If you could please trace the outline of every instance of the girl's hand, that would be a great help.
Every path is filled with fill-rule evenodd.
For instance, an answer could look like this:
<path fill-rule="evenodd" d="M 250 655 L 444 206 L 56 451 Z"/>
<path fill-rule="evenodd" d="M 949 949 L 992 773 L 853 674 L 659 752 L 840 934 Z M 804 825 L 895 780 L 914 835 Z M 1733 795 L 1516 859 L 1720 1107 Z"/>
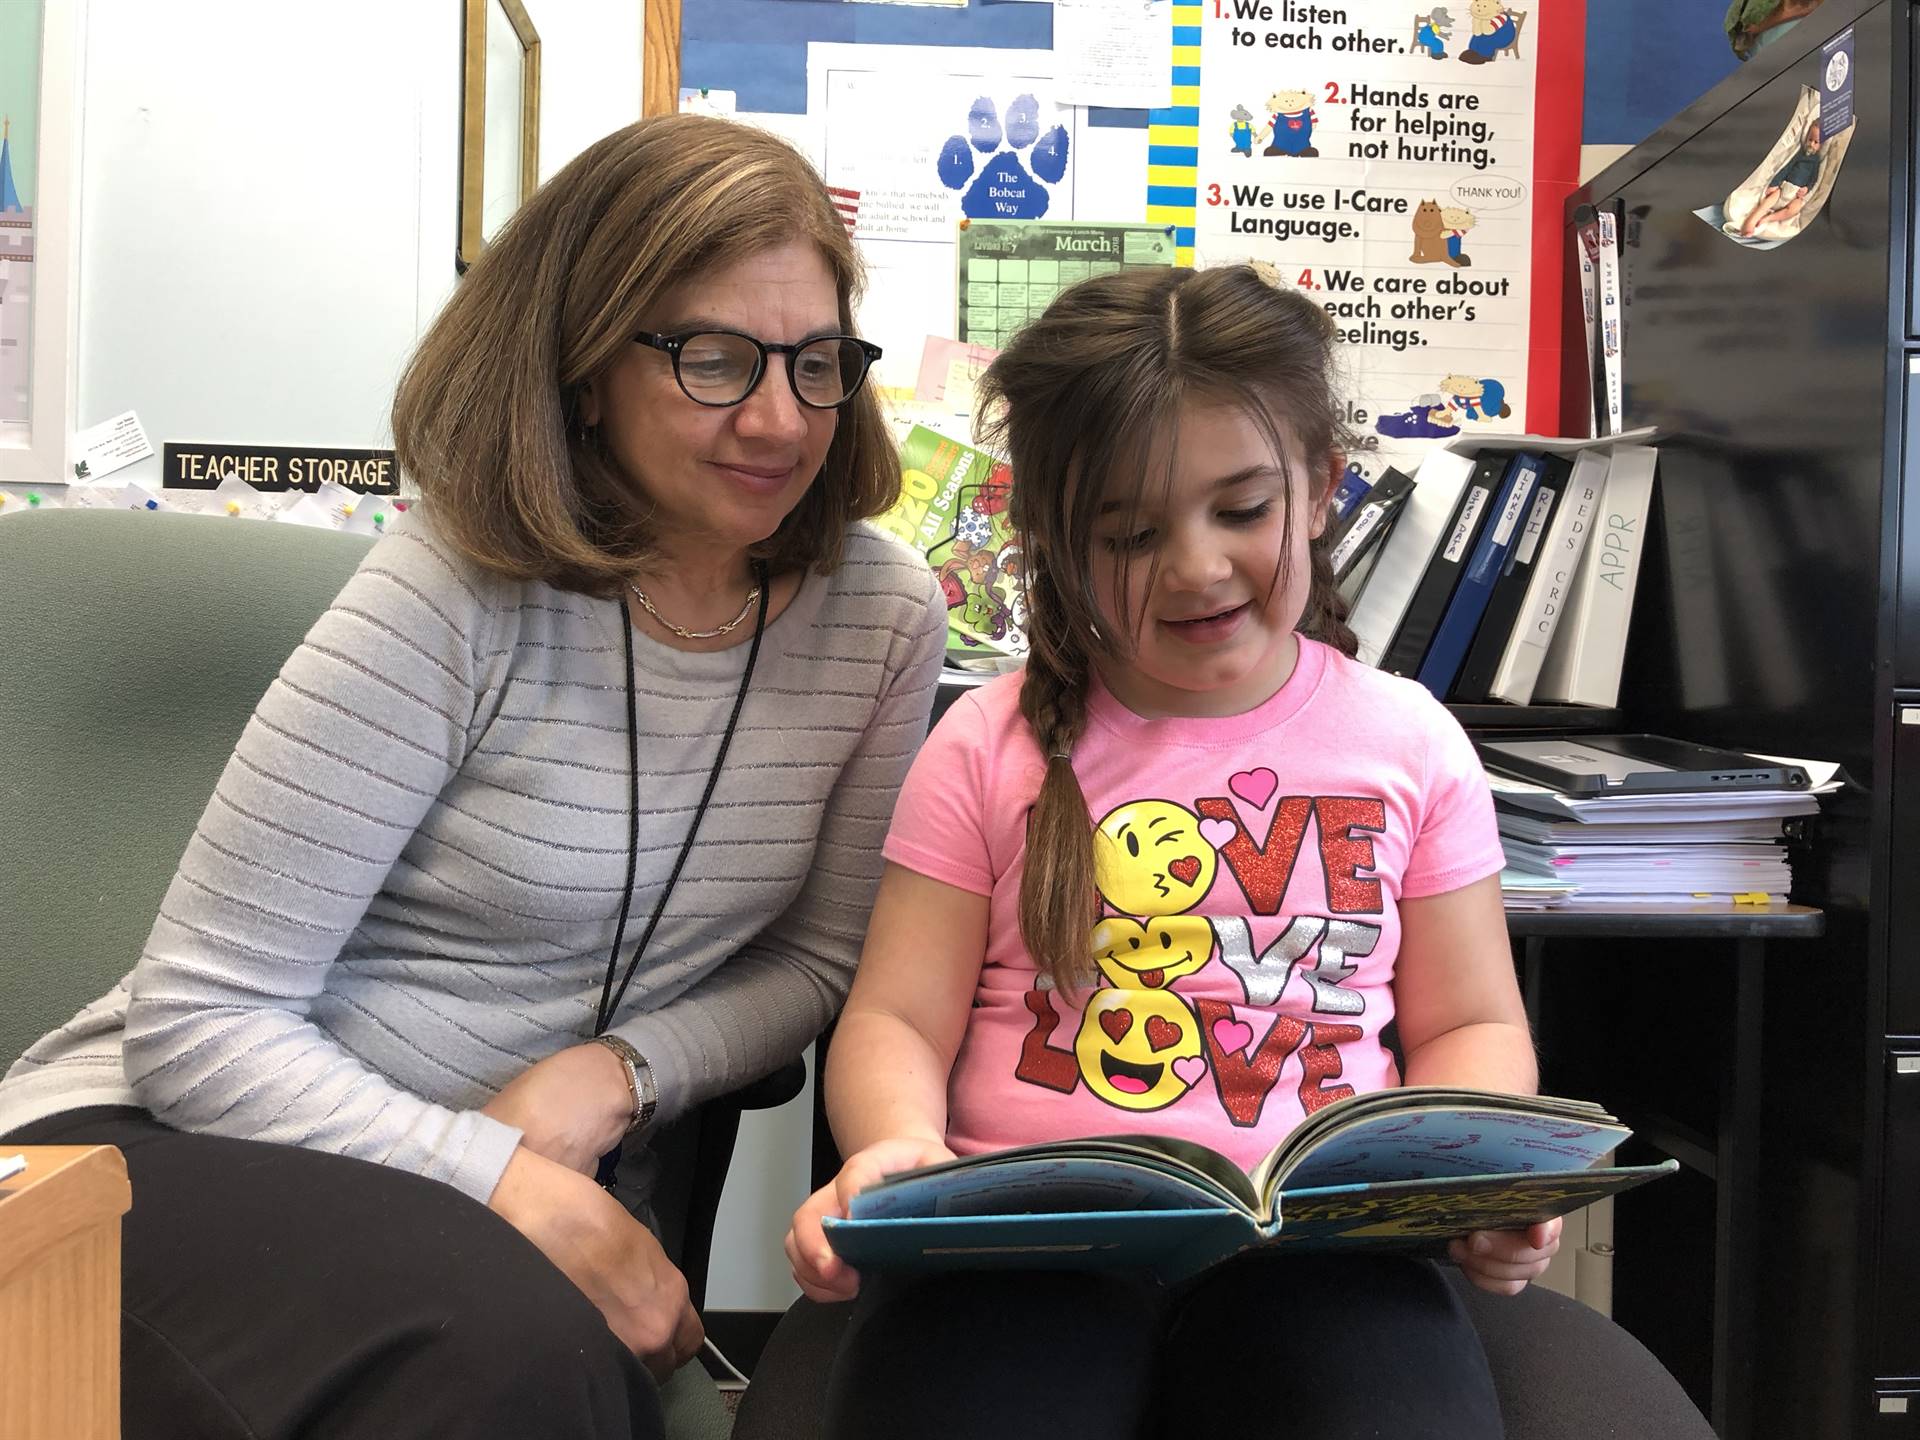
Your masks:
<path fill-rule="evenodd" d="M 1519 1231 L 1478 1231 L 1449 1243 L 1449 1254 L 1475 1286 L 1495 1294 L 1516 1295 L 1546 1270 L 1560 1243 L 1562 1220 L 1556 1218 Z"/>
<path fill-rule="evenodd" d="M 632 1096 L 625 1069 L 615 1052 L 598 1043 L 582 1043 L 560 1050 L 519 1073 L 481 1111 L 522 1131 L 522 1147 L 586 1176 L 593 1177 L 599 1158 L 623 1138 L 633 1113 Z"/>
<path fill-rule="evenodd" d="M 598 1308 L 612 1331 L 661 1382 L 698 1352 L 704 1339 L 703 1324 L 691 1303 L 685 1278 L 664 1254 L 657 1239 L 612 1196 L 589 1179 L 522 1147 L 516 1148 L 488 1205 L 534 1243 Z"/>
<path fill-rule="evenodd" d="M 923 1137 L 882 1140 L 861 1150 L 847 1160 L 834 1180 L 814 1193 L 796 1212 L 784 1243 L 795 1280 L 806 1295 L 820 1302 L 835 1303 L 852 1299 L 859 1289 L 859 1275 L 834 1253 L 827 1242 L 821 1222 L 827 1217 L 845 1218 L 850 1202 L 857 1194 L 889 1175 L 955 1158 L 941 1140 Z"/>

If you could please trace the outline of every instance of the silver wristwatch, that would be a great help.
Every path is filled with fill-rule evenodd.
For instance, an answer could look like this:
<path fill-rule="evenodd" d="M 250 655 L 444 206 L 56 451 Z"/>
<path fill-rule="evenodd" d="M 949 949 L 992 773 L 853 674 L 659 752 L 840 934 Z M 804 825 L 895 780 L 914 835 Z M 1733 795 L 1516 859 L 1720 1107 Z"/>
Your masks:
<path fill-rule="evenodd" d="M 600 1034 L 592 1039 L 613 1052 L 621 1061 L 625 1069 L 633 1104 L 632 1115 L 625 1133 L 629 1135 L 643 1129 L 652 1121 L 657 1105 L 657 1091 L 649 1062 L 630 1042 L 614 1034 Z"/>

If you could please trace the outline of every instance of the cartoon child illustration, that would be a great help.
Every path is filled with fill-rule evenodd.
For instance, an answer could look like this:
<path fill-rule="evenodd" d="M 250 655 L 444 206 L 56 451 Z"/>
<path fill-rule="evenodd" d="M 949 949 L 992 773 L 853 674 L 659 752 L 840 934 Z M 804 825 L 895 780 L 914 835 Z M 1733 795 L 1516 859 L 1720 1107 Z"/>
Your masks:
<path fill-rule="evenodd" d="M 1417 23 L 1415 43 L 1416 47 L 1424 49 L 1433 60 L 1446 59 L 1446 41 L 1451 40 L 1453 21 L 1446 7 L 1435 7 L 1428 15 Z"/>
<path fill-rule="evenodd" d="M 1471 257 L 1465 255 L 1463 247 L 1466 233 L 1477 224 L 1477 217 L 1465 207 L 1449 207 L 1442 210 L 1442 219 L 1447 233 L 1446 248 L 1447 262 L 1457 268 L 1472 265 Z"/>
<path fill-rule="evenodd" d="M 952 553 L 942 565 L 939 575 L 950 609 L 960 608 L 959 624 L 976 635 L 999 639 L 1005 632 L 1007 613 L 994 586 L 998 578 L 995 552 L 962 539 L 955 542 Z"/>
<path fill-rule="evenodd" d="M 1761 224 L 1775 221 L 1785 224 L 1795 219 L 1806 205 L 1818 183 L 1823 162 L 1820 120 L 1816 116 L 1808 125 L 1801 147 L 1773 176 L 1741 227 L 1741 238 L 1750 238 Z"/>
<path fill-rule="evenodd" d="M 996 593 L 1006 613 L 1008 631 L 1004 639 L 1014 648 L 1025 651 L 1024 631 L 1028 618 L 1028 607 L 1022 577 L 1024 562 L 1020 547 L 1011 544 L 1000 550 L 998 558 L 998 577 L 995 583 Z"/>
<path fill-rule="evenodd" d="M 959 577 L 968 567 L 968 562 L 975 548 L 974 543 L 965 538 L 955 540 L 947 560 L 940 567 L 938 576 L 949 609 L 965 605 L 967 597 L 965 586 Z"/>
<path fill-rule="evenodd" d="M 1283 155 L 1305 158 L 1318 156 L 1319 152 L 1312 144 L 1314 117 L 1311 95 L 1305 89 L 1278 90 L 1268 98 L 1267 106 L 1272 115 L 1271 140 L 1263 152 L 1267 155 Z"/>
<path fill-rule="evenodd" d="M 1232 124 L 1230 130 L 1234 154 L 1252 157 L 1254 140 L 1253 115 L 1245 106 L 1236 104 L 1231 113 Z"/>
<path fill-rule="evenodd" d="M 1461 62 L 1478 65 L 1487 63 L 1502 51 L 1512 46 L 1517 37 L 1518 28 L 1514 17 L 1501 0 L 1468 0 L 1473 22 L 1473 36 L 1458 57 Z"/>
<path fill-rule="evenodd" d="M 1504 385 L 1495 378 L 1476 379 L 1460 374 L 1451 374 L 1441 379 L 1442 392 L 1451 396 L 1454 405 L 1460 409 L 1468 420 L 1491 420 L 1511 417 L 1511 410 L 1505 399 Z"/>
<path fill-rule="evenodd" d="M 1455 412 L 1437 392 L 1427 392 L 1415 398 L 1405 412 L 1381 415 L 1376 421 L 1376 428 L 1381 435 L 1391 438 L 1445 438 L 1459 433 L 1459 427 L 1455 422 Z"/>
<path fill-rule="evenodd" d="M 1446 230 L 1445 212 L 1436 199 L 1427 199 L 1419 202 L 1412 220 L 1414 247 L 1410 260 L 1413 264 L 1451 263 L 1448 244 L 1443 240 Z"/>

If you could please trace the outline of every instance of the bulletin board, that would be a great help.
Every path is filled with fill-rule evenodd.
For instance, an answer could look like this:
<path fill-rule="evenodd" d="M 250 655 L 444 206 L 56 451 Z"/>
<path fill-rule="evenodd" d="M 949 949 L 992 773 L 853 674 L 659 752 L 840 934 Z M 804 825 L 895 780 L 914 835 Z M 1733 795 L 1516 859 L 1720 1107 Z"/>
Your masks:
<path fill-rule="evenodd" d="M 1333 314 L 1362 473 L 1416 466 L 1424 451 L 1459 433 L 1559 432 L 1562 208 L 1578 181 L 1587 0 L 1210 0 L 1168 3 L 1166 103 L 1150 107 L 1066 107 L 1074 163 L 1052 194 L 1049 219 L 1173 226 L 1183 265 L 1263 260 Z M 847 184 L 849 148 L 883 151 L 916 123 L 966 132 L 966 115 L 942 110 L 942 89 L 968 83 L 945 73 L 1008 58 L 1006 89 L 1045 95 L 1054 40 L 1052 4 L 983 0 L 949 6 L 813 0 L 647 0 L 647 112 L 673 110 L 684 87 L 708 87 L 806 147 L 831 184 Z M 918 218 L 872 202 L 855 232 L 874 275 L 863 326 L 890 354 L 917 357 L 924 335 L 956 336 L 955 246 L 937 243 L 960 216 L 930 205 Z M 849 98 L 869 106 L 869 119 L 850 129 L 818 113 Z M 861 56 L 873 56 L 868 99 L 856 82 Z M 876 373 L 897 385 L 911 365 Z"/>
<path fill-rule="evenodd" d="M 652 0 L 647 16 L 646 109 L 660 114 L 703 88 L 724 107 L 795 142 L 833 186 L 856 194 L 854 227 L 870 276 L 859 318 L 862 332 L 886 352 L 874 374 L 883 391 L 913 391 L 929 337 L 957 338 L 963 277 L 958 268 L 957 224 L 979 209 L 1013 159 L 978 148 L 984 129 L 1004 135 L 1029 181 L 1010 218 L 1053 222 L 1145 220 L 1148 109 L 1062 104 L 1053 97 L 1054 5 L 1020 0 L 971 0 L 966 5 L 863 3 L 858 0 L 702 0 L 695 6 Z M 1156 0 L 1158 15 L 1170 14 L 1172 0 Z"/>

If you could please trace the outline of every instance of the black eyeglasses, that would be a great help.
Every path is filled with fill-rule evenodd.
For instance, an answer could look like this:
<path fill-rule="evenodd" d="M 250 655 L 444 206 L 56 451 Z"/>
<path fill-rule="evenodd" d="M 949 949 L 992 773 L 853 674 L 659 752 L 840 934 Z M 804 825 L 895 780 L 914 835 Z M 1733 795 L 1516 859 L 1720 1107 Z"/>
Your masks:
<path fill-rule="evenodd" d="M 794 344 L 768 343 L 738 332 L 704 331 L 673 335 L 640 332 L 634 341 L 665 352 L 672 358 L 676 380 L 685 394 L 696 403 L 711 407 L 729 407 L 743 402 L 755 389 L 767 369 L 769 355 L 786 355 L 789 384 L 797 400 L 813 409 L 835 409 L 847 404 L 859 390 L 873 362 L 882 356 L 882 348 L 847 334 L 824 336 Z"/>

